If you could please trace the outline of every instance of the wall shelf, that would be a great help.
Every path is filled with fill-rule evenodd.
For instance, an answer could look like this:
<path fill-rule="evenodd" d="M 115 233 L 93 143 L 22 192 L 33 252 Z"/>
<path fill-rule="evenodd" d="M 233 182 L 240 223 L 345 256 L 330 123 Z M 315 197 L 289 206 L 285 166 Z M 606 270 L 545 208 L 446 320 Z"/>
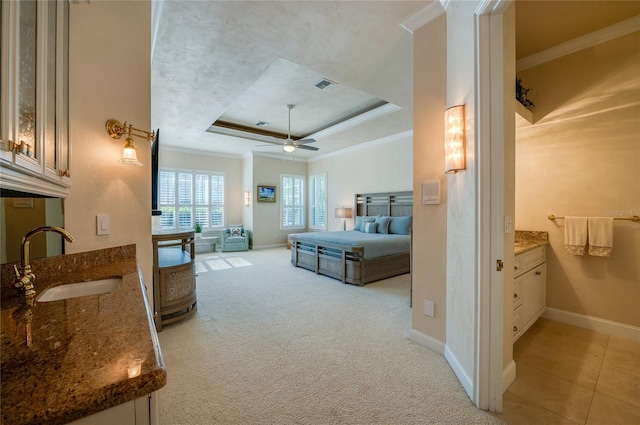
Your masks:
<path fill-rule="evenodd" d="M 535 123 L 534 122 L 534 117 L 533 112 L 520 103 L 518 100 L 515 100 L 515 109 L 516 113 L 526 120 L 528 122 L 531 124 Z"/>

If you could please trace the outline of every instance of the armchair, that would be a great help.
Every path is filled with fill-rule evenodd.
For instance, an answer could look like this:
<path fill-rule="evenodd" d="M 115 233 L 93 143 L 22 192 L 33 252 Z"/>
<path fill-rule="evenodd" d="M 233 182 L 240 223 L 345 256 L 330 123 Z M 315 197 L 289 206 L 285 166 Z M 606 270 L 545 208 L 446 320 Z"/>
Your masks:
<path fill-rule="evenodd" d="M 221 233 L 222 238 L 221 249 L 222 252 L 245 251 L 249 250 L 249 230 L 244 229 L 243 225 L 230 225 L 228 228 L 224 228 Z"/>

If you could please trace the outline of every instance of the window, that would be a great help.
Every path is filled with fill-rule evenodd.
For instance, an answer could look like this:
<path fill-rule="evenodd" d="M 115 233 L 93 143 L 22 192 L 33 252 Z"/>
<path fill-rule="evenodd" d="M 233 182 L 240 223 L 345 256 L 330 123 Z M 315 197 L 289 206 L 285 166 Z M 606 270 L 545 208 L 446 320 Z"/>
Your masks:
<path fill-rule="evenodd" d="M 326 191 L 327 185 L 327 178 L 326 174 L 310 175 L 309 188 L 309 228 L 314 229 L 323 230 L 327 230 L 327 195 Z"/>
<path fill-rule="evenodd" d="M 298 175 L 291 175 L 281 174 L 281 230 L 292 229 L 305 229 L 305 200 L 304 196 L 305 180 L 304 176 Z"/>
<path fill-rule="evenodd" d="M 200 223 L 204 229 L 219 228 L 224 227 L 224 189 L 225 179 L 224 175 L 219 173 L 184 170 L 175 171 L 171 170 L 160 170 L 159 177 L 159 208 L 162 212 L 160 221 L 162 228 L 194 227 L 196 222 Z"/>

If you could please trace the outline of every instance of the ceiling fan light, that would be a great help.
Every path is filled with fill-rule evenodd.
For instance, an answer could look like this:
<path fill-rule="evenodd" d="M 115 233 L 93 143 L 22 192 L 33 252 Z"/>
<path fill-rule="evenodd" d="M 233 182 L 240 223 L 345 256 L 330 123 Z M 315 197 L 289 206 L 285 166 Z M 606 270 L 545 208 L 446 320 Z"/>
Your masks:
<path fill-rule="evenodd" d="M 296 148 L 293 144 L 286 144 L 284 145 L 283 146 L 283 151 L 289 153 L 294 152 Z"/>

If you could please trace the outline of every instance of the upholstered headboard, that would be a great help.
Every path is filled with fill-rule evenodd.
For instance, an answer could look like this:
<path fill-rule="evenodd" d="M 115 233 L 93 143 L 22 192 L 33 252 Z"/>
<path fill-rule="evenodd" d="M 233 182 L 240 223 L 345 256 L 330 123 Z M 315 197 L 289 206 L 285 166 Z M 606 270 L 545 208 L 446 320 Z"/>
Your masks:
<path fill-rule="evenodd" d="M 355 194 L 354 209 L 356 216 L 370 216 L 374 215 L 393 216 L 409 216 L 413 214 L 413 191 L 402 191 L 400 192 L 370 193 L 362 194 Z"/>

